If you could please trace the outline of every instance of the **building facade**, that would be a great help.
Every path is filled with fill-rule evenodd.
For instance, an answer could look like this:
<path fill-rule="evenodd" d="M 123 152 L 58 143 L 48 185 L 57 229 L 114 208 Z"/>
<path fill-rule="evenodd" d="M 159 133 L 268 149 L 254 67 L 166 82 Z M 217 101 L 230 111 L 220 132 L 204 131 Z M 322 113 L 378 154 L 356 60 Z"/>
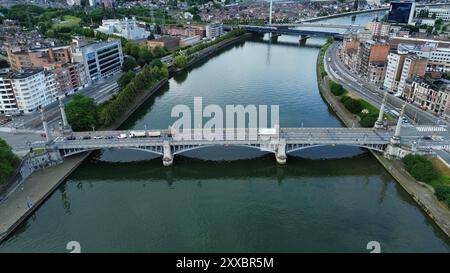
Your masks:
<path fill-rule="evenodd" d="M 0 113 L 22 113 L 26 114 L 35 112 L 41 107 L 43 107 L 55 101 L 57 97 L 57 91 L 55 75 L 41 69 L 27 69 L 27 70 L 11 72 L 1 75 L 0 80 L 0 92 L 2 95 L 0 106 Z"/>
<path fill-rule="evenodd" d="M 108 77 L 120 71 L 123 63 L 123 54 L 120 40 L 112 40 L 105 42 L 87 42 L 75 40 L 72 49 L 73 61 L 81 63 L 84 67 L 87 81 L 93 81 Z"/>
<path fill-rule="evenodd" d="M 150 34 L 146 29 L 138 24 L 134 17 L 132 19 L 126 18 L 120 20 L 116 19 L 112 19 L 102 20 L 102 25 L 95 30 L 109 35 L 114 35 L 118 36 L 123 37 L 128 40 L 136 40 L 147 39 Z"/>
<path fill-rule="evenodd" d="M 213 38 L 223 35 L 223 24 L 221 23 L 211 23 L 206 26 L 206 37 L 210 39 Z"/>

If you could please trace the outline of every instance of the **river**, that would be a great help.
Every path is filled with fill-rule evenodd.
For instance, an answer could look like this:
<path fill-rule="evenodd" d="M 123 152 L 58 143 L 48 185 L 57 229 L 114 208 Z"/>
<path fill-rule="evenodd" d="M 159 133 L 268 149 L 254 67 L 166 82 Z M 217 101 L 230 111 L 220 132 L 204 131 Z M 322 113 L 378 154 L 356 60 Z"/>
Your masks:
<path fill-rule="evenodd" d="M 215 147 L 196 150 L 176 157 L 172 167 L 163 167 L 161 158 L 142 152 L 121 150 L 97 152 L 82 164 L 39 209 L 16 230 L 0 247 L 0 252 L 65 252 L 67 241 L 79 241 L 83 252 L 368 252 L 365 247 L 369 241 L 379 241 L 382 252 L 450 252 L 450 242 L 445 236 L 373 157 L 366 150 L 350 147 L 328 147 L 307 149 L 288 157 L 287 165 L 277 166 L 273 155 L 240 147 Z M 193 105 L 193 96 L 202 96 L 204 105 L 217 104 L 223 107 L 228 104 L 280 105 L 280 123 L 282 127 L 338 127 L 343 126 L 320 96 L 317 86 L 315 67 L 317 55 L 324 39 L 310 38 L 305 46 L 299 46 L 296 37 L 281 36 L 276 44 L 260 38 L 246 40 L 224 50 L 219 54 L 174 77 L 123 125 L 122 129 L 167 128 L 175 119 L 170 117 L 171 109 L 178 104 Z M 378 15 L 376 13 L 356 15 L 354 23 L 365 23 Z M 351 17 L 329 19 L 334 23 L 351 23 Z"/>

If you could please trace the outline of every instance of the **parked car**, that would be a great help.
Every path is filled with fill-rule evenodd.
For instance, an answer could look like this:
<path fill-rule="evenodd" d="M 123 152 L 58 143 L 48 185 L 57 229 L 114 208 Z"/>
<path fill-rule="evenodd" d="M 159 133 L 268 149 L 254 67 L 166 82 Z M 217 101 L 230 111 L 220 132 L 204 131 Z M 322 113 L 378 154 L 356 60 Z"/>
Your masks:
<path fill-rule="evenodd" d="M 87 135 L 85 137 L 84 135 L 82 139 L 84 140 L 87 140 L 91 139 L 91 136 Z"/>
<path fill-rule="evenodd" d="M 114 137 L 110 135 L 106 136 L 105 135 L 104 139 L 113 139 Z"/>
<path fill-rule="evenodd" d="M 105 137 L 101 136 L 94 136 L 93 139 L 102 139 Z"/>
<path fill-rule="evenodd" d="M 422 139 L 425 140 L 431 140 L 433 139 L 429 136 L 422 136 Z"/>
<path fill-rule="evenodd" d="M 117 138 L 122 139 L 127 138 L 127 134 L 121 133 L 123 134 L 119 134 L 117 137 Z"/>

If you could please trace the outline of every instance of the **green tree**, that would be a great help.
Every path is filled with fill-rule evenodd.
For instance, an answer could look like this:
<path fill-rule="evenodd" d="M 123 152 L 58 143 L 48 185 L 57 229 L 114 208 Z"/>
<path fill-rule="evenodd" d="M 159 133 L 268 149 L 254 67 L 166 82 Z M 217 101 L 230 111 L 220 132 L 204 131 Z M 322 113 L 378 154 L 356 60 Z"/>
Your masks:
<path fill-rule="evenodd" d="M 97 118 L 97 107 L 93 98 L 88 97 L 80 94 L 76 94 L 70 102 L 65 106 L 68 121 L 74 131 L 87 131 L 92 130 L 93 125 L 95 128 L 97 124 L 96 120 Z"/>
<path fill-rule="evenodd" d="M 123 88 L 135 78 L 135 73 L 131 71 L 128 72 L 123 74 L 118 80 L 118 84 L 121 89 Z"/>
<path fill-rule="evenodd" d="M 149 64 L 152 60 L 153 57 L 151 52 L 150 51 L 147 47 L 141 47 L 139 53 L 139 57 L 137 61 L 137 62 L 140 66 L 144 66 L 145 64 Z"/>
<path fill-rule="evenodd" d="M 10 177 L 14 174 L 16 169 L 20 162 L 20 160 L 12 151 L 11 147 L 4 140 L 0 138 L 0 185 L 6 182 L 9 177 Z"/>
<path fill-rule="evenodd" d="M 186 66 L 188 62 L 187 57 L 183 55 L 179 55 L 173 58 L 173 65 L 174 65 L 178 68 L 182 68 Z"/>
<path fill-rule="evenodd" d="M 138 65 L 134 59 L 135 58 L 126 57 L 128 58 L 125 58 L 123 63 L 122 66 L 122 71 L 125 72 L 131 71 L 133 69 Z"/>
<path fill-rule="evenodd" d="M 359 114 L 362 110 L 363 109 L 361 103 L 360 104 L 359 100 L 355 100 L 351 98 L 349 98 L 344 102 L 344 106 L 352 113 L 355 114 Z"/>

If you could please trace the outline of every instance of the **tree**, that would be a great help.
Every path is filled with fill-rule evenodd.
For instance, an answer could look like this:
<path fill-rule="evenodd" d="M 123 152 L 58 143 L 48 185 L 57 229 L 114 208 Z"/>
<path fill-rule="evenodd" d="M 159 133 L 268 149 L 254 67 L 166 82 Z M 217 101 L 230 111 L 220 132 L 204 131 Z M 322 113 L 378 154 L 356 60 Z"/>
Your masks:
<path fill-rule="evenodd" d="M 12 148 L 2 139 L 0 137 L 0 185 L 6 182 L 8 178 L 12 176 L 15 172 L 16 169 L 20 162 L 20 159 L 12 152 Z"/>
<path fill-rule="evenodd" d="M 137 62 L 140 66 L 144 66 L 145 64 L 149 64 L 152 60 L 153 57 L 151 52 L 150 51 L 147 47 L 141 47 L 139 53 L 139 57 L 137 61 Z"/>
<path fill-rule="evenodd" d="M 188 62 L 187 57 L 183 55 L 179 55 L 173 58 L 173 65 L 174 65 L 178 68 L 182 68 L 186 66 Z"/>
<path fill-rule="evenodd" d="M 76 94 L 71 101 L 67 104 L 65 108 L 67 116 L 68 121 L 74 131 L 88 131 L 97 125 L 96 119 L 97 115 L 97 107 L 93 98 L 88 97 L 80 94 Z"/>
<path fill-rule="evenodd" d="M 138 65 L 134 59 L 135 58 L 131 58 L 127 57 L 129 58 L 125 58 L 123 63 L 122 66 L 122 71 L 125 72 L 131 71 L 133 69 Z"/>
<path fill-rule="evenodd" d="M 121 76 L 118 80 L 118 84 L 121 89 L 123 88 L 134 79 L 135 75 L 135 73 L 131 71 L 129 71 Z"/>
<path fill-rule="evenodd" d="M 359 100 L 355 100 L 351 98 L 344 102 L 344 106 L 352 113 L 355 114 L 359 114 L 362 110 L 362 106 Z"/>
<path fill-rule="evenodd" d="M 448 197 L 450 200 L 450 186 L 444 185 L 442 185 L 435 188 L 435 194 L 437 198 L 439 201 L 443 201 L 447 199 Z"/>
<path fill-rule="evenodd" d="M 336 96 L 340 96 L 344 94 L 345 92 L 345 90 L 342 85 L 335 83 L 337 82 L 331 81 L 330 82 L 330 91 Z"/>

